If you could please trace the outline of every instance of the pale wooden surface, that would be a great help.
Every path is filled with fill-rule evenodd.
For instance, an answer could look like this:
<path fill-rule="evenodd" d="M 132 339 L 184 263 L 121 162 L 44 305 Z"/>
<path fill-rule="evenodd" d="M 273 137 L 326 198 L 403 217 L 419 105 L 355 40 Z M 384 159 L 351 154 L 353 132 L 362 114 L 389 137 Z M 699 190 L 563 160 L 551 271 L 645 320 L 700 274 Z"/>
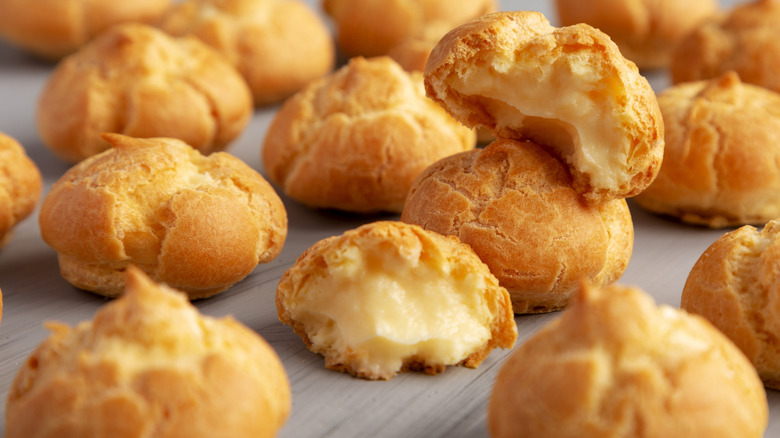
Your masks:
<path fill-rule="evenodd" d="M 281 433 L 281 437 L 486 437 L 486 404 L 496 372 L 510 351 L 494 351 L 477 370 L 452 368 L 434 377 L 414 373 L 401 375 L 388 382 L 369 382 L 326 370 L 322 358 L 307 351 L 301 341 L 290 329 L 279 322 L 274 308 L 274 291 L 279 277 L 307 247 L 322 238 L 337 234 L 380 217 L 355 217 L 309 210 L 285 199 L 290 221 L 288 241 L 281 255 L 273 262 L 260 266 L 245 280 L 222 294 L 195 303 L 203 313 L 216 316 L 231 314 L 268 340 L 283 360 L 293 388 L 294 410 Z M 48 335 L 41 325 L 46 320 L 57 320 L 72 324 L 91 318 L 105 299 L 72 288 L 59 276 L 55 253 L 40 240 L 36 217 L 30 217 L 17 227 L 13 239 L 0 253 L 0 280 L 5 306 L 0 332 L 0 409 L 4 411 L 5 395 L 18 368 L 30 351 Z M 660 302 L 676 306 L 688 271 L 704 249 L 723 232 L 684 226 L 645 214 L 632 205 L 636 237 L 633 258 L 621 282 L 636 285 L 650 293 Z M 53 66 L 34 60 L 0 42 L 0 130 L 19 140 L 44 173 L 46 188 L 69 167 L 45 149 L 36 133 L 34 118 L 36 99 Z M 229 151 L 261 172 L 260 145 L 275 108 L 257 110 L 250 126 Z M 516 316 L 520 335 L 518 345 L 544 323 L 558 315 Z M 525 9 L 542 11 L 555 22 L 551 1 L 503 1 L 503 9 Z M 776 391 L 768 391 L 771 413 L 767 437 L 780 436 L 780 397 Z M 663 89 L 668 82 L 664 72 L 648 76 L 656 89 Z M 309 1 L 318 8 L 319 2 Z"/>

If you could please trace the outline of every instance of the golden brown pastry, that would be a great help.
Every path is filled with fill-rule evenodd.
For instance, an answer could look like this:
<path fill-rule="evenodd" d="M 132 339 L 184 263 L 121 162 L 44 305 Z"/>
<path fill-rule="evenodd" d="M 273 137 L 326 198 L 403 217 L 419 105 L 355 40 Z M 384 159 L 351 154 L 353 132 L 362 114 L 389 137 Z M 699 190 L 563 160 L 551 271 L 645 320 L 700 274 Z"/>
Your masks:
<path fill-rule="evenodd" d="M 497 0 L 399 0 L 395 1 L 379 0 L 323 0 L 322 4 L 325 11 L 333 20 L 336 28 L 338 45 L 346 57 L 362 56 L 369 57 L 385 55 L 395 46 L 411 38 L 419 38 L 431 27 L 443 27 L 452 28 L 473 18 L 497 10 Z"/>
<path fill-rule="evenodd" d="M 262 149 L 262 158 L 270 180 L 277 184 L 290 197 L 312 207 L 336 209 L 353 212 L 401 211 L 409 188 L 417 175 L 427 166 L 442 157 L 473 148 L 476 144 L 474 134 L 449 116 L 443 109 L 425 96 L 420 72 L 407 73 L 388 57 L 366 59 L 358 57 L 331 75 L 313 83 L 285 102 L 268 129 Z"/>
<path fill-rule="evenodd" d="M 0 248 L 6 244 L 10 238 L 15 225 L 32 214 L 39 200 L 42 190 L 42 176 L 37 166 L 27 155 L 22 145 L 13 138 L 0 131 Z"/>
<path fill-rule="evenodd" d="M 608 284 L 618 279 L 626 269 L 633 247 L 633 224 L 625 200 L 615 200 L 596 205 L 587 205 L 572 187 L 571 178 L 563 165 L 537 145 L 510 140 L 498 140 L 485 147 L 442 159 L 425 170 L 413 185 L 400 220 L 446 235 L 453 235 L 472 247 L 510 294 L 515 313 L 536 313 L 558 310 L 567 306 L 581 279 L 586 278 L 597 284 Z"/>
<path fill-rule="evenodd" d="M 37 121 L 40 134 L 46 145 L 62 158 L 73 163 L 105 150 L 108 146 L 99 136 L 105 132 L 116 132 L 135 137 L 169 137 L 181 139 L 205 154 L 222 150 L 243 131 L 253 110 L 251 93 L 239 73 L 219 55 L 206 45 L 191 37 L 175 39 L 156 29 L 145 25 L 131 24 L 111 28 L 74 54 L 61 61 L 48 80 L 38 103 Z"/>
<path fill-rule="evenodd" d="M 129 22 L 138 22 L 150 24 L 156 21 L 171 4 L 171 0 L 143 0 L 121 1 L 91 0 L 1 0 L 0 5 L 0 37 L 30 52 L 42 57 L 55 60 L 74 52 L 102 31 L 114 25 Z"/>
<path fill-rule="evenodd" d="M 751 2 L 741 2 L 732 10 L 718 15 L 702 23 L 683 39 L 674 51 L 670 68 L 672 83 L 696 81 L 715 78 L 729 71 L 736 71 L 743 81 L 780 92 L 780 77 L 777 73 L 780 68 L 780 0 L 756 0 Z"/>
<path fill-rule="evenodd" d="M 432 375 L 441 372 L 448 366 L 461 365 L 475 369 L 493 348 L 512 348 L 518 335 L 508 294 L 470 248 L 452 237 L 447 237 L 399 222 L 380 221 L 319 241 L 309 248 L 283 276 L 277 288 L 276 305 L 281 321 L 291 326 L 311 350 L 324 356 L 327 368 L 369 379 L 391 379 L 397 372 L 422 371 Z"/>
<path fill-rule="evenodd" d="M 619 47 L 624 56 L 635 63 L 641 69 L 663 68 L 669 65 L 673 49 L 684 37 L 704 20 L 718 13 L 718 0 L 592 0 L 588 1 L 576 0 L 556 0 L 555 5 L 561 25 L 566 26 L 582 23 L 586 23 L 606 33 Z"/>
<path fill-rule="evenodd" d="M 160 28 L 175 36 L 193 35 L 226 56 L 246 80 L 252 91 L 255 105 L 275 103 L 284 99 L 301 89 L 309 82 L 324 75 L 333 69 L 335 58 L 334 41 L 322 18 L 305 3 L 298 0 L 186 0 L 175 3 L 161 21 Z"/>
<path fill-rule="evenodd" d="M 599 285 L 611 283 L 623 274 L 633 248 L 633 225 L 624 198 L 641 192 L 654 179 L 663 157 L 663 123 L 653 91 L 632 62 L 626 60 L 607 36 L 586 24 L 554 29 L 541 13 L 520 11 L 485 15 L 452 30 L 436 46 L 425 69 L 426 92 L 468 127 L 489 126 L 498 139 L 484 149 L 442 159 L 420 174 L 409 193 L 400 219 L 443 234 L 454 235 L 472 247 L 510 293 L 516 313 L 548 312 L 566 307 L 580 279 L 585 278 Z"/>
<path fill-rule="evenodd" d="M 662 438 L 673 437 L 708 438 L 761 438 L 767 425 L 768 413 L 766 393 L 751 364 L 733 344 L 704 319 L 667 306 L 656 306 L 650 296 L 635 288 L 620 286 L 600 288 L 584 285 L 571 308 L 541 329 L 516 350 L 503 365 L 495 381 L 488 409 L 488 425 L 492 437 L 581 438 L 626 437 Z"/>
<path fill-rule="evenodd" d="M 128 438 L 273 437 L 285 422 L 291 408 L 291 391 L 285 371 L 277 355 L 264 339 L 231 317 L 217 319 L 201 315 L 179 292 L 153 282 L 138 269 L 129 266 L 127 273 L 127 289 L 122 297 L 103 306 L 90 321 L 84 321 L 73 327 L 58 323 L 47 323 L 51 334 L 30 355 L 20 369 L 9 391 L 5 414 L 6 438 L 99 437 Z"/>
<path fill-rule="evenodd" d="M 131 265 L 137 265 L 155 280 L 186 292 L 192 300 L 221 292 L 248 275 L 258 264 L 274 259 L 282 249 L 287 233 L 287 218 L 283 203 L 261 175 L 237 158 L 226 153 L 216 153 L 206 157 L 179 140 L 163 138 L 137 139 L 116 134 L 104 134 L 104 138 L 113 148 L 83 161 L 71 168 L 53 185 L 42 203 L 39 220 L 42 239 L 57 252 L 62 276 L 76 287 L 111 297 L 119 295 L 124 289 L 124 271 Z"/>
<path fill-rule="evenodd" d="M 492 129 L 497 138 L 509 138 L 533 141 L 566 162 L 574 178 L 574 187 L 591 203 L 632 196 L 640 192 L 651 183 L 661 165 L 663 153 L 663 123 L 654 92 L 633 63 L 625 59 L 607 35 L 585 24 L 556 28 L 540 13 L 518 11 L 485 15 L 453 30 L 441 40 L 429 58 L 425 74 L 425 84 L 428 95 L 441 104 L 458 120 L 470 127 L 486 126 Z"/>
<path fill-rule="evenodd" d="M 678 218 L 684 222 L 716 228 L 747 224 L 762 224 L 769 220 L 780 217 L 780 168 L 776 165 L 780 158 L 780 94 L 752 85 L 742 83 L 736 73 L 730 72 L 716 79 L 679 84 L 663 91 L 658 97 L 666 128 L 664 161 L 658 176 L 648 189 L 635 197 L 636 202 L 649 211 Z"/>
<path fill-rule="evenodd" d="M 427 61 L 430 54 L 438 42 L 453 26 L 446 22 L 438 22 L 431 25 L 426 26 L 421 30 L 421 34 L 409 37 L 390 48 L 387 52 L 387 56 L 392 58 L 407 71 L 417 71 L 424 72 Z"/>
<path fill-rule="evenodd" d="M 703 316 L 728 337 L 743 351 L 756 368 L 765 385 L 774 389 L 780 389 L 780 342 L 776 335 L 780 330 L 780 297 L 777 293 L 780 280 L 777 270 L 780 259 L 780 221 L 774 220 L 768 222 L 761 231 L 751 226 L 743 226 L 720 237 L 703 253 L 690 272 L 682 294 L 681 307 L 686 310 Z"/>

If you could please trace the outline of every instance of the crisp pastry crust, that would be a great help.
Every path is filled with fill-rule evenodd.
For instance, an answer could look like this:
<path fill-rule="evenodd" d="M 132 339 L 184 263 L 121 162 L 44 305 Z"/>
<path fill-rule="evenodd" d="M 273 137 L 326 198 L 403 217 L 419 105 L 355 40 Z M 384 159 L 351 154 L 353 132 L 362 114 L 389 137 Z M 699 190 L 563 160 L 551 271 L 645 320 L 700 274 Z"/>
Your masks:
<path fill-rule="evenodd" d="M 780 332 L 780 296 L 776 293 L 779 285 L 778 264 L 780 257 L 780 222 L 772 219 L 760 230 L 750 226 L 743 226 L 720 237 L 703 253 L 690 272 L 682 294 L 681 305 L 683 309 L 700 315 L 707 319 L 728 337 L 743 351 L 753 364 L 767 387 L 780 390 L 780 351 L 776 334 Z"/>
<path fill-rule="evenodd" d="M 597 284 L 608 284 L 618 279 L 626 268 L 633 248 L 633 224 L 625 200 L 616 200 L 594 206 L 585 203 L 571 185 L 571 179 L 564 166 L 534 143 L 499 139 L 486 147 L 442 159 L 424 171 L 410 190 L 401 220 L 446 235 L 453 235 L 472 247 L 511 295 L 515 313 L 536 313 L 558 310 L 567 306 L 581 279 L 586 278 Z"/>
<path fill-rule="evenodd" d="M 335 60 L 335 45 L 329 30 L 320 16 L 305 3 L 298 0 L 186 0 L 175 3 L 158 25 L 165 31 L 176 36 L 193 35 L 226 56 L 246 80 L 252 91 L 255 105 L 264 105 L 279 102 L 303 88 L 308 83 L 332 71 Z"/>
<path fill-rule="evenodd" d="M 585 24 L 556 28 L 540 13 L 519 11 L 488 14 L 452 30 L 441 40 L 429 58 L 425 74 L 425 84 L 428 95 L 441 104 L 457 119 L 469 127 L 485 126 L 493 130 L 496 137 L 533 141 L 566 163 L 574 178 L 574 188 L 593 204 L 636 195 L 651 183 L 660 167 L 663 154 L 663 123 L 653 90 L 634 64 L 624 58 L 607 35 Z"/>
<path fill-rule="evenodd" d="M 453 237 L 447 237 L 399 222 L 381 221 L 368 224 L 316 243 L 305 252 L 283 276 L 277 288 L 276 303 L 280 320 L 291 326 L 311 350 L 324 356 L 328 368 L 368 379 L 390 379 L 399 372 L 420 370 L 431 375 L 441 372 L 448 366 L 461 365 L 475 369 L 493 348 L 511 348 L 518 337 L 508 294 L 470 248 Z"/>
<path fill-rule="evenodd" d="M 309 206 L 362 213 L 383 211 L 400 212 L 410 186 L 419 173 L 430 164 L 443 157 L 473 148 L 476 144 L 474 133 L 454 120 L 440 107 L 425 96 L 420 72 L 406 72 L 388 57 L 366 59 L 358 57 L 331 75 L 314 82 L 285 102 L 268 128 L 262 150 L 262 157 L 269 179 L 280 187 L 290 197 Z"/>
<path fill-rule="evenodd" d="M 651 297 L 638 289 L 618 285 L 603 288 L 584 285 L 570 309 L 545 326 L 518 348 L 503 365 L 496 379 L 488 408 L 488 424 L 492 438 L 524 436 L 566 438 L 639 437 L 762 438 L 768 419 L 768 407 L 765 391 L 752 365 L 731 342 L 703 318 L 666 306 L 656 306 Z"/>
<path fill-rule="evenodd" d="M 761 224 L 780 216 L 780 168 L 777 164 L 780 159 L 780 95 L 760 87 L 742 83 L 736 73 L 730 72 L 716 79 L 679 84 L 663 91 L 658 97 L 666 128 L 665 159 L 657 178 L 647 190 L 635 197 L 636 202 L 649 211 L 678 218 L 684 222 L 716 228 L 748 224 Z"/>
<path fill-rule="evenodd" d="M 682 2 L 677 0 L 592 0 L 588 1 L 574 0 L 556 0 L 555 5 L 561 26 L 568 26 L 580 23 L 586 23 L 606 33 L 618 46 L 625 57 L 637 64 L 640 69 L 650 69 L 668 67 L 672 53 L 676 45 L 705 19 L 715 15 L 719 10 L 717 0 L 690 0 Z"/>
<path fill-rule="evenodd" d="M 322 5 L 325 11 L 333 20 L 336 28 L 338 45 L 346 57 L 362 56 L 369 57 L 385 55 L 395 46 L 403 43 L 410 39 L 419 38 L 432 28 L 452 28 L 478 16 L 497 10 L 497 0 L 399 0 L 395 1 L 379 0 L 323 0 Z"/>
<path fill-rule="evenodd" d="M 37 166 L 27 155 L 22 145 L 13 138 L 0 131 L 0 247 L 4 246 L 10 238 L 15 225 L 32 214 L 40 198 L 42 190 L 42 176 Z"/>
<path fill-rule="evenodd" d="M 780 76 L 776 75 L 780 67 L 780 0 L 756 0 L 751 2 L 742 2 L 733 9 L 707 20 L 686 36 L 675 49 L 670 67 L 671 80 L 674 84 L 715 78 L 734 70 L 744 82 L 764 87 L 780 93 Z"/>
<path fill-rule="evenodd" d="M 52 334 L 34 350 L 21 367 L 9 391 L 5 414 L 6 438 L 101 437 L 127 438 L 143 437 L 197 438 L 202 437 L 274 437 L 284 423 L 291 409 L 291 390 L 285 371 L 277 355 L 264 339 L 231 317 L 217 319 L 202 315 L 177 291 L 155 284 L 138 269 L 128 267 L 127 290 L 122 297 L 103 306 L 91 321 L 85 321 L 73 327 L 58 323 L 47 323 Z"/>
<path fill-rule="evenodd" d="M 74 286 L 111 297 L 119 295 L 124 288 L 124 270 L 131 265 L 137 265 L 155 280 L 187 292 L 190 298 L 202 298 L 221 292 L 247 276 L 258 264 L 274 259 L 282 249 L 287 233 L 287 216 L 282 202 L 262 176 L 237 158 L 225 153 L 204 156 L 181 141 L 167 138 L 137 139 L 116 134 L 104 134 L 104 138 L 113 148 L 83 161 L 66 172 L 52 187 L 42 203 L 39 219 L 42 239 L 58 253 L 61 273 Z"/>
<path fill-rule="evenodd" d="M 215 51 L 194 38 L 173 38 L 154 28 L 138 24 L 115 26 L 103 33 L 80 50 L 59 63 L 48 80 L 38 102 L 37 119 L 39 132 L 46 145 L 61 158 L 71 162 L 76 162 L 105 150 L 108 146 L 99 136 L 105 132 L 114 132 L 136 137 L 168 137 L 181 139 L 205 154 L 222 150 L 243 131 L 253 110 L 251 93 L 239 73 Z"/>
<path fill-rule="evenodd" d="M 151 24 L 158 20 L 171 3 L 171 0 L 143 0 L 121 1 L 86 0 L 3 0 L 0 4 L 0 37 L 36 55 L 53 60 L 59 59 L 76 51 L 105 29 L 121 23 L 134 22 Z"/>

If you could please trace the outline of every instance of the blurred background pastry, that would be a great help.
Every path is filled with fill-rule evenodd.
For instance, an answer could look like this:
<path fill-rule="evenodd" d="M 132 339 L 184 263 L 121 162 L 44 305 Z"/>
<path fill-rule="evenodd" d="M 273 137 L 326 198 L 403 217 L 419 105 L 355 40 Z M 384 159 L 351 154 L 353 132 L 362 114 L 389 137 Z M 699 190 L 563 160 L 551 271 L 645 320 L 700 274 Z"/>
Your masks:
<path fill-rule="evenodd" d="M 297 0 L 187 0 L 176 2 L 164 16 L 159 25 L 165 31 L 175 36 L 193 35 L 225 56 L 244 78 L 252 91 L 255 105 L 265 105 L 279 102 L 303 88 L 308 82 L 323 76 L 332 70 L 335 62 L 335 44 L 330 31 L 322 18 L 307 3 Z"/>
<path fill-rule="evenodd" d="M 206 154 L 223 150 L 244 130 L 252 113 L 252 96 L 243 78 L 221 55 L 193 37 L 174 38 L 155 28 L 139 24 L 126 24 L 107 30 L 77 52 L 61 61 L 49 77 L 39 99 L 37 109 L 37 124 L 39 133 L 46 146 L 62 159 L 74 163 L 109 148 L 99 135 L 105 132 L 120 133 L 135 137 L 168 137 L 180 139 Z"/>
<path fill-rule="evenodd" d="M 0 37 L 35 55 L 52 60 L 56 60 L 74 52 L 104 30 L 116 24 L 134 22 L 152 24 L 158 20 L 172 2 L 171 0 L 142 0 L 122 1 L 100 0 L 1 0 L 0 5 Z"/>
<path fill-rule="evenodd" d="M 720 12 L 717 0 L 689 0 L 685 1 L 671 0 L 556 0 L 555 5 L 560 25 L 567 26 L 579 23 L 586 23 L 603 31 L 616 43 L 625 57 L 637 64 L 640 69 L 652 69 L 668 67 L 676 45 L 704 20 L 713 16 Z"/>

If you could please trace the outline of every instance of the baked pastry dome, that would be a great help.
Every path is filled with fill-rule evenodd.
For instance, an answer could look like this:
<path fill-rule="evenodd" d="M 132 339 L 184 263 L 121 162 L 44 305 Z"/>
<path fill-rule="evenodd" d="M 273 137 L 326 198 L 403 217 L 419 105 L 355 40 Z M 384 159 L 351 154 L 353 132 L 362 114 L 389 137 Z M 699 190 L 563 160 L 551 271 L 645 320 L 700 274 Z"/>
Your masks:
<path fill-rule="evenodd" d="M 426 93 L 442 105 L 455 118 L 470 127 L 485 126 L 493 130 L 496 137 L 531 141 L 543 147 L 567 164 L 574 178 L 574 187 L 591 203 L 632 196 L 640 192 L 651 183 L 661 165 L 663 154 L 663 123 L 654 92 L 633 63 L 625 59 L 607 35 L 585 24 L 556 28 L 540 13 L 519 11 L 488 14 L 452 30 L 441 40 L 429 58 L 425 74 Z"/>
<path fill-rule="evenodd" d="M 387 211 L 400 213 L 412 182 L 425 167 L 443 157 L 472 148 L 477 144 L 474 133 L 457 122 L 425 95 L 420 72 L 406 72 L 390 58 L 382 57 L 368 59 L 357 57 L 332 74 L 311 84 L 284 103 L 268 128 L 262 149 L 262 159 L 269 178 L 288 196 L 311 207 L 366 213 Z"/>
<path fill-rule="evenodd" d="M 237 158 L 226 153 L 216 153 L 206 157 L 179 140 L 162 138 L 137 139 L 117 134 L 104 134 L 104 138 L 113 148 L 83 161 L 66 172 L 51 188 L 41 206 L 39 221 L 42 239 L 57 252 L 62 276 L 76 287 L 111 297 L 119 295 L 124 289 L 124 271 L 131 265 L 137 265 L 155 280 L 186 292 L 190 298 L 202 298 L 221 292 L 247 276 L 258 264 L 274 259 L 282 249 L 287 233 L 287 216 L 282 202 L 262 176 Z"/>
<path fill-rule="evenodd" d="M 129 24 L 111 28 L 97 37 L 76 53 L 62 60 L 48 79 L 38 102 L 37 119 L 39 132 L 45 144 L 60 157 L 71 162 L 76 162 L 105 150 L 108 146 L 99 136 L 106 131 L 137 137 L 170 137 L 182 140 L 204 153 L 223 150 L 245 129 L 253 110 L 251 93 L 241 75 L 215 51 L 194 38 L 173 38 L 152 27 L 138 24 Z"/>
<path fill-rule="evenodd" d="M 655 178 L 663 156 L 663 123 L 653 91 L 634 64 L 624 58 L 608 36 L 585 24 L 559 29 L 551 26 L 542 13 L 517 11 L 484 15 L 450 31 L 437 45 L 427 63 L 425 74 L 426 93 L 468 127 L 489 127 L 497 139 L 483 150 L 444 158 L 419 175 L 408 195 L 400 220 L 453 236 L 472 246 L 511 295 L 516 313 L 548 312 L 566 307 L 573 291 L 582 277 L 602 286 L 619 278 L 629 261 L 633 244 L 633 226 L 624 198 L 639 193 Z"/>
<path fill-rule="evenodd" d="M 636 288 L 614 285 L 603 289 L 584 285 L 571 308 L 540 330 L 514 351 L 502 367 L 495 381 L 488 409 L 488 424 L 492 438 L 524 436 L 565 438 L 630 437 L 662 438 L 676 436 L 711 438 L 761 438 L 767 425 L 768 413 L 766 393 L 752 366 L 739 349 L 703 318 L 666 306 L 656 306 L 651 297 Z"/>
<path fill-rule="evenodd" d="M 127 271 L 127 290 L 120 298 L 103 306 L 90 321 L 84 321 L 73 327 L 58 323 L 47 323 L 51 333 L 30 355 L 19 370 L 9 392 L 5 411 L 6 438 L 22 438 L 109 436 L 117 438 L 146 437 L 274 437 L 284 423 L 291 409 L 291 391 L 285 371 L 277 355 L 264 339 L 231 317 L 218 319 L 200 315 L 181 293 L 153 282 L 138 269 L 130 266 Z"/>
<path fill-rule="evenodd" d="M 716 228 L 749 224 L 762 224 L 769 220 L 780 217 L 780 168 L 775 164 L 780 158 L 780 94 L 757 86 L 742 83 L 736 73 L 730 72 L 712 80 L 683 83 L 669 88 L 659 94 L 658 99 L 665 123 L 665 159 L 657 178 L 645 191 L 635 197 L 637 204 L 652 212 L 678 218 L 684 222 Z"/>
<path fill-rule="evenodd" d="M 734 70 L 744 82 L 764 87 L 780 93 L 780 77 L 776 74 L 780 67 L 780 2 L 776 0 L 755 0 L 750 2 L 741 2 L 733 9 L 707 20 L 696 28 L 683 39 L 675 49 L 670 67 L 670 76 L 674 84 L 715 78 Z"/>
<path fill-rule="evenodd" d="M 323 9 L 333 19 L 339 47 L 346 57 L 362 56 L 369 57 L 386 55 L 393 47 L 413 38 L 419 38 L 432 27 L 443 27 L 452 28 L 480 15 L 495 11 L 497 7 L 496 0 L 400 0 L 396 1 L 376 0 L 322 0 Z"/>
<path fill-rule="evenodd" d="M 741 349 L 756 368 L 765 385 L 774 389 L 780 389 L 780 354 L 777 337 L 772 334 L 780 332 L 780 297 L 777 293 L 778 287 L 777 265 L 780 254 L 780 222 L 772 219 L 760 230 L 750 226 L 744 226 L 725 234 L 714 242 L 701 256 L 691 270 L 682 293 L 681 305 L 683 309 L 703 316 L 728 337 Z"/>
<path fill-rule="evenodd" d="M 509 348 L 514 345 L 517 333 L 508 294 L 470 248 L 452 237 L 447 237 L 399 222 L 381 221 L 368 224 L 316 243 L 304 252 L 280 280 L 276 295 L 277 310 L 281 321 L 291 326 L 311 350 L 324 356 L 327 368 L 349 373 L 362 378 L 387 380 L 404 371 L 423 371 L 429 374 L 441 373 L 447 366 L 461 365 L 475 369 L 494 348 Z"/>
<path fill-rule="evenodd" d="M 281 101 L 304 87 L 307 83 L 332 71 L 335 60 L 335 47 L 331 34 L 321 17 L 305 3 L 298 0 L 186 0 L 175 3 L 158 25 L 165 31 L 176 36 L 193 35 L 223 54 L 242 75 L 252 91 L 255 105 L 264 105 Z"/>
<path fill-rule="evenodd" d="M 114 25 L 130 22 L 137 22 L 151 24 L 159 19 L 172 2 L 168 0 L 144 0 L 122 1 L 86 0 L 3 0 L 0 4 L 0 37 L 5 39 L 32 53 L 45 58 L 55 60 L 75 52 L 102 31 Z"/>
<path fill-rule="evenodd" d="M 42 190 L 42 176 L 37 166 L 27 155 L 23 146 L 12 137 L 0 132 L 0 247 L 6 244 L 10 238 L 15 225 L 32 214 L 39 200 Z"/>
<path fill-rule="evenodd" d="M 606 33 L 618 46 L 625 57 L 637 64 L 640 69 L 649 69 L 667 67 L 670 63 L 673 50 L 682 39 L 705 19 L 715 15 L 719 12 L 717 0 L 690 0 L 683 2 L 675 0 L 594 0 L 585 2 L 580 0 L 556 0 L 555 5 L 561 25 L 566 26 L 582 23 L 586 23 Z"/>
<path fill-rule="evenodd" d="M 504 139 L 495 141 L 484 148 L 466 152 L 443 159 L 428 167 L 414 183 L 400 220 L 443 234 L 456 236 L 475 251 L 509 292 L 516 313 L 537 313 L 558 310 L 567 306 L 581 279 L 586 278 L 597 284 L 608 284 L 618 279 L 627 267 L 633 247 L 633 223 L 625 200 L 619 199 L 596 205 L 587 205 L 572 187 L 571 178 L 563 165 L 539 146 L 532 143 Z"/>

